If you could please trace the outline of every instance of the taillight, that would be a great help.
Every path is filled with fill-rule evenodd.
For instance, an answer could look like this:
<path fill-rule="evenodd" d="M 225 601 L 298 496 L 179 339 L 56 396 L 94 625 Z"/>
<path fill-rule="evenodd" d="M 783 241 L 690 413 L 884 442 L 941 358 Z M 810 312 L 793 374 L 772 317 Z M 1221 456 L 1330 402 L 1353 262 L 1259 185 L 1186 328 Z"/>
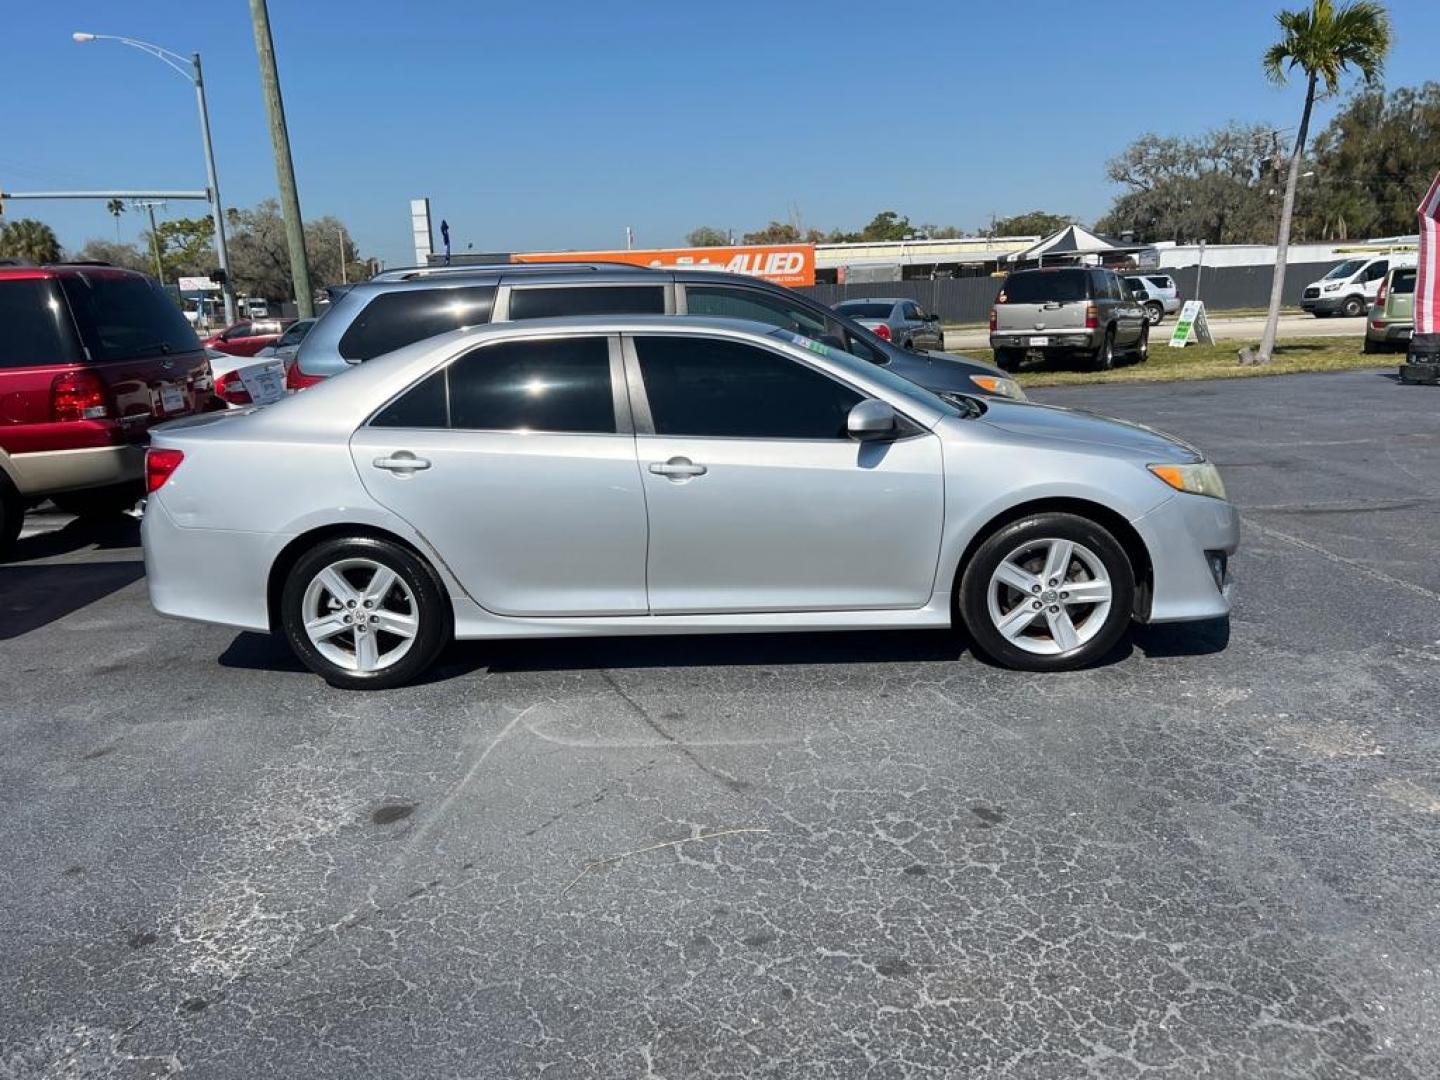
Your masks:
<path fill-rule="evenodd" d="M 996 331 L 998 326 L 998 310 L 995 306 L 991 308 L 989 316 L 989 330 L 992 332 Z"/>
<path fill-rule="evenodd" d="M 184 459 L 184 453 L 178 449 L 152 448 L 147 451 L 145 459 L 145 474 L 147 494 L 152 494 L 165 484 Z"/>
<path fill-rule="evenodd" d="M 80 370 L 55 376 L 51 389 L 51 410 L 53 420 L 58 422 L 102 419 L 111 415 L 103 382 L 94 371 Z"/>
<path fill-rule="evenodd" d="M 1098 328 L 1098 324 L 1099 316 L 1097 304 L 1091 303 L 1086 307 L 1085 325 L 1086 329 L 1094 329 Z"/>
<path fill-rule="evenodd" d="M 325 380 L 325 376 L 318 376 L 306 374 L 300 369 L 298 361 L 292 361 L 286 372 L 286 385 L 288 390 L 300 390 L 317 385 Z"/>
<path fill-rule="evenodd" d="M 1386 300 L 1387 290 L 1386 283 L 1382 281 L 1377 291 L 1375 302 L 1376 305 L 1383 306 Z"/>
<path fill-rule="evenodd" d="M 238 371 L 231 371 L 221 376 L 215 383 L 215 393 L 228 403 L 235 405 L 248 405 L 254 403 L 251 395 L 245 387 Z"/>
<path fill-rule="evenodd" d="M 874 327 L 874 331 L 877 336 L 887 341 L 891 341 L 891 331 L 888 324 L 882 323 Z"/>

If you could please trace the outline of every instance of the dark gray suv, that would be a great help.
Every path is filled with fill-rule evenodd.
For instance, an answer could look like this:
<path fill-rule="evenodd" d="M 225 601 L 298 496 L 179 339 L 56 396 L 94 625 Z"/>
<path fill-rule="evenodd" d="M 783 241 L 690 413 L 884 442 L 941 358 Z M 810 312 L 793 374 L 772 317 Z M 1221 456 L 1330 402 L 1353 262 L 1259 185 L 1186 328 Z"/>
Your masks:
<path fill-rule="evenodd" d="M 389 270 L 338 295 L 302 343 L 290 384 L 299 388 L 402 346 L 465 326 L 559 316 L 598 315 L 700 315 L 751 320 L 777 326 L 842 349 L 936 392 L 1025 398 L 1017 383 L 991 364 L 947 354 L 913 352 L 881 339 L 855 322 L 794 291 L 752 277 L 702 270 L 655 269 L 606 263 L 502 264 Z"/>

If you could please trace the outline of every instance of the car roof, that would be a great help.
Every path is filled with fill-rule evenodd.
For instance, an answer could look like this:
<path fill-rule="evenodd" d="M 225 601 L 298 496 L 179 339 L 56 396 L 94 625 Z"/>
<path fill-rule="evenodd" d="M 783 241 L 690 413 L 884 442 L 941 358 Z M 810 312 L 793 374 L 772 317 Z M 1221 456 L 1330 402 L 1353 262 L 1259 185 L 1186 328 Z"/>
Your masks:
<path fill-rule="evenodd" d="M 384 283 L 388 284 L 432 279 L 473 276 L 490 277 L 514 273 L 527 274 L 610 271 L 654 272 L 654 268 L 621 262 L 589 261 L 538 261 L 534 262 L 502 262 L 437 266 L 419 266 L 392 268 L 380 272 L 363 284 Z"/>
<path fill-rule="evenodd" d="M 835 306 L 842 306 L 843 304 L 860 303 L 884 303 L 895 304 L 903 302 L 918 302 L 910 297 L 867 297 L 861 298 L 857 297 L 855 298 L 846 298 Z"/>
<path fill-rule="evenodd" d="M 0 265 L 0 280 L 9 280 L 64 277 L 82 274 L 96 274 L 102 276 L 125 277 L 148 277 L 143 272 L 99 262 L 81 262 L 79 263 L 56 263 L 37 266 L 15 265 L 10 266 Z"/>

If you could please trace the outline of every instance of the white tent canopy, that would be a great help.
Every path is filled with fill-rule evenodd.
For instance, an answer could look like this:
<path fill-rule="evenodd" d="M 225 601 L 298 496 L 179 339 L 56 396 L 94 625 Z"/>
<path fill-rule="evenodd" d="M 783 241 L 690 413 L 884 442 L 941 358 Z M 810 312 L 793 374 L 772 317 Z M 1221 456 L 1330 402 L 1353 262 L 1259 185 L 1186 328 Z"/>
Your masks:
<path fill-rule="evenodd" d="M 1041 262 L 1050 257 L 1062 257 L 1076 258 L 1088 255 L 1102 255 L 1108 253 L 1121 253 L 1140 250 L 1145 246 L 1120 245 L 1077 224 L 1071 224 L 1024 250 L 1005 256 L 1005 261 L 1010 263 Z"/>

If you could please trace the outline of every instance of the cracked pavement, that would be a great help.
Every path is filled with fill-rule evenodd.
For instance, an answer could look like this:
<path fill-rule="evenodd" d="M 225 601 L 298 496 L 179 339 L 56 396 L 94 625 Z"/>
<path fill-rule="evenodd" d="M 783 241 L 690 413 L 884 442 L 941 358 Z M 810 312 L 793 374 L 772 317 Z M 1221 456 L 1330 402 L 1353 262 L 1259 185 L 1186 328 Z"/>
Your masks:
<path fill-rule="evenodd" d="M 0 901 L 0 1077 L 401 1077 L 1233 1077 L 1424 1078 L 1440 1075 L 1440 644 L 1436 509 L 1440 504 L 1440 392 L 1365 373 L 1052 391 L 1035 396 L 1155 424 L 1207 450 L 1246 514 L 1231 626 L 1142 629 L 1102 668 L 1051 677 L 1004 672 L 976 660 L 953 634 L 906 633 L 523 642 L 456 646 L 426 684 L 375 696 L 331 691 L 264 637 L 160 620 L 147 608 L 133 525 L 95 529 L 42 517 L 0 574 L 0 802 L 6 827 Z"/>

